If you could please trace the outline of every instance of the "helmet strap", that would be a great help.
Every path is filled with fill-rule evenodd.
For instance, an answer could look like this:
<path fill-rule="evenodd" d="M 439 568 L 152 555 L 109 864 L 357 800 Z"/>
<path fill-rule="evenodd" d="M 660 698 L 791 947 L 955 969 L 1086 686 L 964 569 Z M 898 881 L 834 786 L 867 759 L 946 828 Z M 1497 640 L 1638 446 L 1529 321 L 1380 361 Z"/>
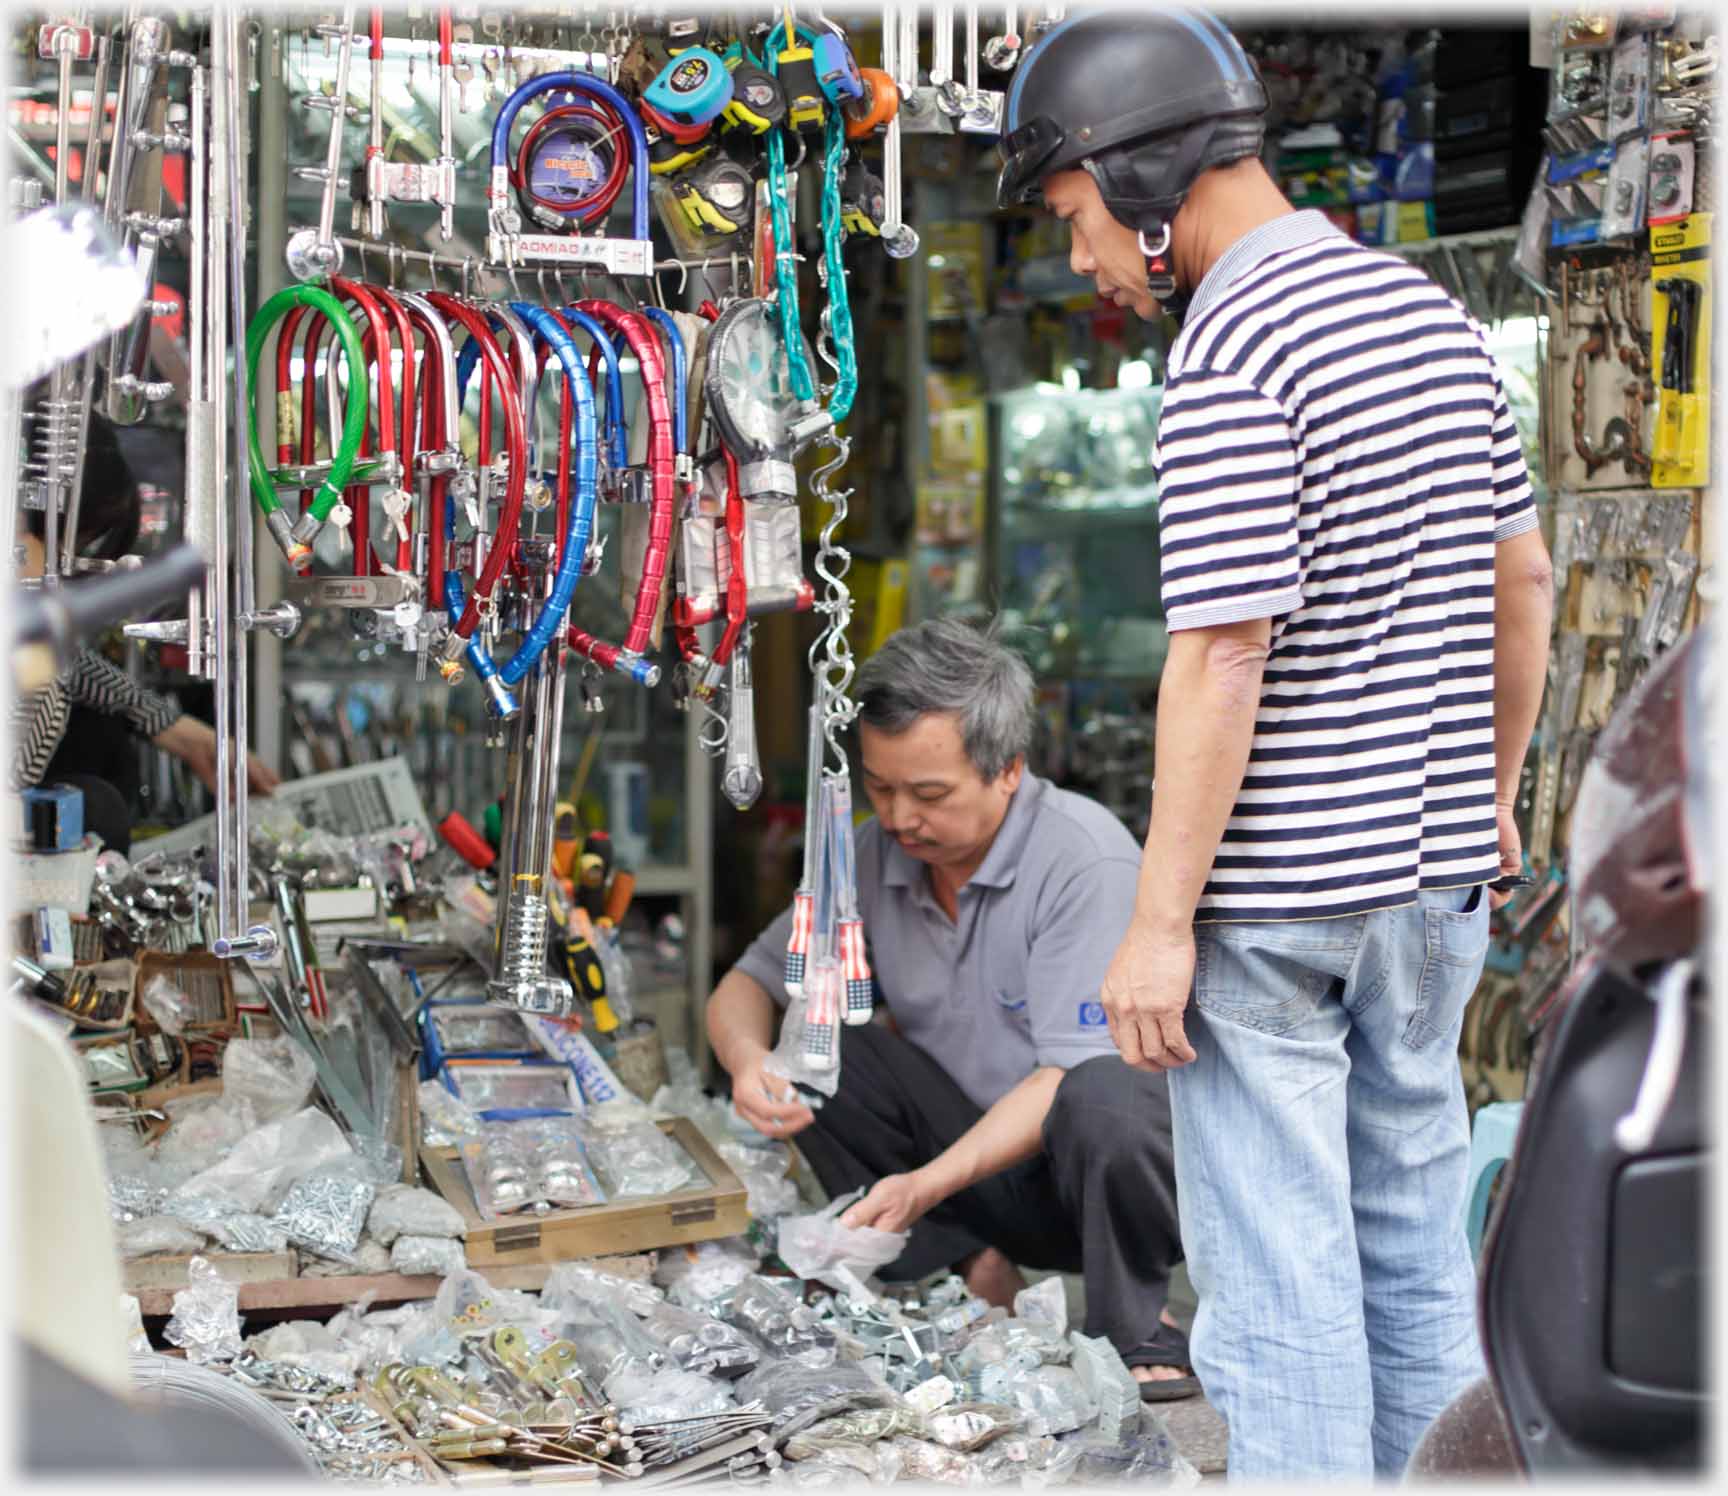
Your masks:
<path fill-rule="evenodd" d="M 1146 228 L 1142 226 L 1138 232 L 1139 247 L 1146 260 L 1148 291 L 1153 298 L 1162 303 L 1170 300 L 1176 292 L 1176 284 L 1169 256 L 1171 236 L 1171 221 L 1159 218 L 1154 220 L 1158 226 L 1156 242 L 1150 242 Z"/>

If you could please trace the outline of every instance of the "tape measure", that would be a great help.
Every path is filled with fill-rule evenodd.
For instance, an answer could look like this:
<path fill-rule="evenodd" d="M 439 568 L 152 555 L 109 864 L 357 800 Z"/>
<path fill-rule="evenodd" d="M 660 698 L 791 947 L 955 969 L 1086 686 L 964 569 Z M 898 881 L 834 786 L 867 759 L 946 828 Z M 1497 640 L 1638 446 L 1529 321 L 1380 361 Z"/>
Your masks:
<path fill-rule="evenodd" d="M 750 224 L 753 205 L 753 176 L 747 169 L 723 155 L 714 155 L 671 183 L 670 188 L 674 201 L 694 232 L 707 239 L 722 239 L 744 231 Z"/>
<path fill-rule="evenodd" d="M 842 107 L 848 103 L 862 101 L 865 93 L 865 84 L 857 62 L 845 38 L 837 30 L 829 29 L 818 35 L 813 43 L 813 62 L 818 85 L 831 106 Z"/>
<path fill-rule="evenodd" d="M 842 106 L 846 119 L 845 133 L 849 140 L 861 139 L 883 127 L 898 114 L 899 92 L 890 74 L 880 69 L 865 68 L 860 70 L 863 89 L 861 97 Z"/>
<path fill-rule="evenodd" d="M 681 51 L 669 61 L 643 91 L 642 102 L 660 116 L 676 124 L 686 126 L 707 126 L 720 116 L 733 97 L 734 78 L 720 57 L 700 46 L 691 46 Z"/>
<path fill-rule="evenodd" d="M 885 189 L 882 180 L 867 168 L 862 159 L 855 158 L 847 170 L 841 187 L 841 222 L 847 233 L 879 237 L 885 212 Z"/>
<path fill-rule="evenodd" d="M 723 119 L 730 128 L 744 130 L 753 135 L 761 135 L 782 123 L 787 118 L 787 100 L 779 81 L 762 69 L 744 60 L 740 50 L 735 60 L 729 51 L 726 62 L 733 81 L 733 96 L 723 112 Z"/>
<path fill-rule="evenodd" d="M 649 147 L 650 171 L 654 176 L 668 176 L 688 170 L 707 157 L 714 147 L 706 126 L 695 129 L 693 139 L 691 127 L 676 126 L 645 104 L 641 108 L 645 132 Z"/>
<path fill-rule="evenodd" d="M 799 33 L 792 32 L 776 56 L 777 76 L 786 99 L 788 127 L 799 132 L 816 132 L 822 129 L 826 121 L 827 105 L 818 78 L 814 52 Z"/>

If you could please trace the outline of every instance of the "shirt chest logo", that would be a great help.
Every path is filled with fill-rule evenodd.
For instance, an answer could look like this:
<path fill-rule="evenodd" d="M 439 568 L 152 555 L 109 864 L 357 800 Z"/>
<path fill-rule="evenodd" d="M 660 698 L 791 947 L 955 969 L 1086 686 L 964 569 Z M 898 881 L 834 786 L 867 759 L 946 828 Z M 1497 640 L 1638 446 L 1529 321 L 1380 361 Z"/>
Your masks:
<path fill-rule="evenodd" d="M 1078 1004 L 1078 1025 L 1081 1029 L 1107 1027 L 1107 1018 L 1102 1004 L 1097 1001 L 1085 1001 Z"/>

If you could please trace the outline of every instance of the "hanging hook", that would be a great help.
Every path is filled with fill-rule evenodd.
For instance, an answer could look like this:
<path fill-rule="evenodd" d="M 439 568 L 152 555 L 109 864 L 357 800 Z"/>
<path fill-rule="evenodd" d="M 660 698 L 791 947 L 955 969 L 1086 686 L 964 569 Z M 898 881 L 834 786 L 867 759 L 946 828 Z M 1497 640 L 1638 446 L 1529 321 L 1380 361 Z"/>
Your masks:
<path fill-rule="evenodd" d="M 546 286 L 546 268 L 542 266 L 537 273 L 537 280 L 540 296 L 540 302 L 544 306 L 549 304 Z"/>

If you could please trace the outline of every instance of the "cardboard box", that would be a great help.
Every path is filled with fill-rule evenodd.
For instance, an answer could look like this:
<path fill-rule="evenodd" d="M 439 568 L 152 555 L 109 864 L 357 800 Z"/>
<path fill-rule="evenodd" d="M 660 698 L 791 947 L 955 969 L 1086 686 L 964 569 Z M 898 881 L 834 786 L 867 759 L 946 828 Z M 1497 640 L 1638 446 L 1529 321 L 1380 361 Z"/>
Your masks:
<path fill-rule="evenodd" d="M 607 1204 L 487 1222 L 480 1214 L 455 1149 L 420 1149 L 420 1159 L 429 1184 L 464 1216 L 466 1260 L 474 1268 L 568 1261 L 576 1258 L 648 1251 L 740 1234 L 750 1225 L 746 1188 L 690 1120 L 676 1117 L 658 1124 L 689 1154 L 708 1179 L 706 1185 L 661 1196 L 622 1200 Z"/>

